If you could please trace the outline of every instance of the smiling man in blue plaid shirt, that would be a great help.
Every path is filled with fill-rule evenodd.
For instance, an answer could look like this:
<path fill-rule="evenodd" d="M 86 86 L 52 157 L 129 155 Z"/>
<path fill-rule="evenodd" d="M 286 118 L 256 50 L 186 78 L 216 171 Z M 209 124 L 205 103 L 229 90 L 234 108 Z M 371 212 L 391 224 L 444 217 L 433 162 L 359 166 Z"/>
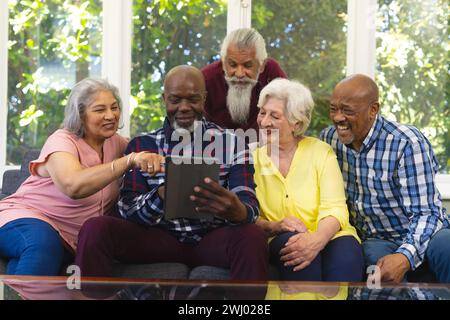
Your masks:
<path fill-rule="evenodd" d="M 166 106 L 167 115 L 163 127 L 152 132 L 135 138 L 129 143 L 126 153 L 137 157 L 141 151 L 146 151 L 153 155 L 153 160 L 149 161 L 147 172 L 135 169 L 128 172 L 125 176 L 119 203 L 119 210 L 122 218 L 102 216 L 88 220 L 83 227 L 79 237 L 77 261 L 83 276 L 111 276 L 114 260 L 126 263 L 180 262 L 192 267 L 207 265 L 230 269 L 230 277 L 234 280 L 265 280 L 267 276 L 268 249 L 266 236 L 260 227 L 254 224 L 259 215 L 259 206 L 256 196 L 253 178 L 254 170 L 248 147 L 244 146 L 242 151 L 236 135 L 204 119 L 202 113 L 206 95 L 204 79 L 200 70 L 189 66 L 178 66 L 169 71 L 165 77 L 163 98 Z M 191 198 L 199 212 L 215 215 L 213 220 L 179 218 L 172 220 L 166 219 L 164 211 L 164 194 L 165 174 L 160 165 L 165 156 L 173 155 L 180 144 L 180 132 L 184 132 L 181 137 L 190 136 L 192 143 L 184 145 L 183 158 L 189 153 L 194 156 L 204 156 L 211 141 L 204 141 L 203 136 L 195 137 L 196 125 L 202 126 L 202 132 L 214 133 L 214 142 L 221 140 L 223 150 L 216 150 L 215 157 L 219 157 L 220 169 L 219 181 L 205 179 L 208 188 L 198 186 L 193 189 Z M 235 147 L 230 147 L 230 139 Z"/>
<path fill-rule="evenodd" d="M 333 146 L 345 180 L 347 198 L 351 219 L 363 241 L 363 249 L 367 265 L 379 265 L 382 281 L 400 282 L 413 273 L 406 273 L 415 270 L 425 262 L 439 282 L 450 282 L 450 236 L 449 221 L 441 202 L 441 198 L 434 182 L 435 175 L 438 171 L 438 163 L 429 142 L 417 128 L 392 122 L 379 115 L 378 88 L 373 80 L 363 75 L 353 75 L 341 81 L 335 88 L 331 98 L 329 114 L 334 126 L 321 131 L 321 139 Z"/>

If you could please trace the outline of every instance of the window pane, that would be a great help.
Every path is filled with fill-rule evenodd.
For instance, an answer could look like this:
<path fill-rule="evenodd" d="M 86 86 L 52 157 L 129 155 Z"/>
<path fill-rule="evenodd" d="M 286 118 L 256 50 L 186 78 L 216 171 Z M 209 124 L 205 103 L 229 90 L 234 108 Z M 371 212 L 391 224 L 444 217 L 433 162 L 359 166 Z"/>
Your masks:
<path fill-rule="evenodd" d="M 209 63 L 219 59 L 220 45 L 226 33 L 227 0 L 219 0 L 197 1 L 193 0 L 183 1 L 167 1 L 135 0 L 133 4 L 133 19 L 134 27 L 133 36 L 131 90 L 132 97 L 130 113 L 131 114 L 130 131 L 131 137 L 161 126 L 165 115 L 165 108 L 162 102 L 161 95 L 162 81 L 165 73 L 173 67 L 180 64 L 191 64 L 199 68 Z"/>
<path fill-rule="evenodd" d="M 330 124 L 328 113 L 328 101 L 334 86 L 345 76 L 346 58 L 347 0 L 322 1 L 310 0 L 295 0 L 289 1 L 264 0 L 252 2 L 252 26 L 258 30 L 266 40 L 268 55 L 277 60 L 287 73 L 289 78 L 300 81 L 310 88 L 316 105 L 311 124 L 307 134 L 317 136 L 322 129 Z"/>
<path fill-rule="evenodd" d="M 380 87 L 381 105 L 381 112 L 390 119 L 407 124 L 411 124 L 419 128 L 431 142 L 440 162 L 442 172 L 450 173 L 450 114 L 448 102 L 448 98 L 450 91 L 448 71 L 448 4 L 447 0 L 384 0 L 379 2 L 379 12 L 377 32 L 377 81 Z"/>
<path fill-rule="evenodd" d="M 78 81 L 88 76 L 99 77 L 101 73 L 101 0 L 89 0 L 83 1 L 69 0 L 26 1 L 9 0 L 8 87 L 7 164 L 19 164 L 24 153 L 31 148 L 40 148 L 51 133 L 60 127 L 63 119 L 65 103 L 71 87 Z"/>

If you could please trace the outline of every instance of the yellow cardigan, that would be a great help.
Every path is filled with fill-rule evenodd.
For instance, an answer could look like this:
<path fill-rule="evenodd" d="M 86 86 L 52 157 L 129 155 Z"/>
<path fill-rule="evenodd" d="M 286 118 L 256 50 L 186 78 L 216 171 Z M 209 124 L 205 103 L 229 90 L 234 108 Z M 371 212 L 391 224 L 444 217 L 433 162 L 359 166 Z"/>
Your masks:
<path fill-rule="evenodd" d="M 278 169 L 267 155 L 266 145 L 253 151 L 255 166 L 255 174 L 256 192 L 260 205 L 261 217 L 269 221 L 278 221 L 288 216 L 294 216 L 299 218 L 303 221 L 310 232 L 316 231 L 320 220 L 328 216 L 333 216 L 339 221 L 341 229 L 332 239 L 342 236 L 353 236 L 360 242 L 355 229 L 349 222 L 349 214 L 347 209 L 342 175 L 335 154 L 329 145 L 315 138 L 305 136 L 299 143 L 286 178 L 282 176 Z"/>

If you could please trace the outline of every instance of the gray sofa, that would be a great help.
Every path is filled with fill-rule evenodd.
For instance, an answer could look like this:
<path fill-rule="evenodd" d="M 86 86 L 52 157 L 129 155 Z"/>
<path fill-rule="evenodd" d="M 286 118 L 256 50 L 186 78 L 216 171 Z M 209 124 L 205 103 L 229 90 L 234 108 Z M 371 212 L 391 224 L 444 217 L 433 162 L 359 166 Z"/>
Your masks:
<path fill-rule="evenodd" d="M 116 277 L 141 278 L 170 279 L 198 279 L 225 280 L 229 279 L 230 273 L 228 269 L 219 268 L 210 266 L 201 266 L 191 269 L 184 264 L 174 263 L 159 263 L 155 264 L 136 264 L 128 265 L 118 264 L 115 266 L 114 273 Z M 20 169 L 16 170 L 9 170 L 4 172 L 2 186 L 0 194 L 1 199 L 15 192 L 25 179 L 29 176 L 28 165 L 30 161 L 39 157 L 39 150 L 30 150 L 24 157 Z M 0 274 L 4 274 L 6 269 L 6 259 L 0 257 Z"/>

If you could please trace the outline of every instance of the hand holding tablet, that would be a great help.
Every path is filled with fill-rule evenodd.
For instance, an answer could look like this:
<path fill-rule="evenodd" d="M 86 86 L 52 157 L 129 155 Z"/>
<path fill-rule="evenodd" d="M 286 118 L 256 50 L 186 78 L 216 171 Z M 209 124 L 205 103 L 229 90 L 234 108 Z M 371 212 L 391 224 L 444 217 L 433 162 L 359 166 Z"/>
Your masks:
<path fill-rule="evenodd" d="M 220 165 L 215 161 L 208 161 L 212 159 L 202 159 L 202 161 L 194 161 L 195 157 L 190 159 L 177 157 L 166 157 L 166 177 L 164 189 L 164 202 L 165 218 L 171 220 L 180 218 L 199 219 L 213 220 L 215 213 L 204 210 L 200 212 L 196 210 L 197 205 L 189 197 L 194 194 L 194 187 L 207 187 L 203 179 L 208 178 L 219 182 L 219 173 Z"/>
<path fill-rule="evenodd" d="M 247 210 L 236 194 L 223 187 L 217 182 L 205 177 L 203 186 L 198 186 L 194 187 L 194 195 L 190 195 L 190 199 L 196 203 L 196 211 L 199 213 L 204 213 L 213 214 L 227 220 L 234 222 L 241 222 L 247 218 Z"/>

